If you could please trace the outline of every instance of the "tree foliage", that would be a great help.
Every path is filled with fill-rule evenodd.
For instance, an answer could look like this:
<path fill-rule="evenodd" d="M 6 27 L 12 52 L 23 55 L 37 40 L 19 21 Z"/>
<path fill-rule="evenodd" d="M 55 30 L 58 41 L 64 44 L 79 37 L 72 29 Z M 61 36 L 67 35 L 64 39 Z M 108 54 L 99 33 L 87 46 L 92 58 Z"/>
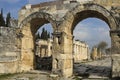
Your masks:
<path fill-rule="evenodd" d="M 10 12 L 7 14 L 6 21 L 6 26 L 7 28 L 10 24 L 10 21 L 11 17 Z"/>
<path fill-rule="evenodd" d="M 5 26 L 5 21 L 3 15 L 3 9 L 1 9 L 0 18 L 0 26 Z"/>
<path fill-rule="evenodd" d="M 4 26 L 8 27 L 10 25 L 10 21 L 11 17 L 10 12 L 8 14 L 7 12 L 6 23 L 3 16 L 3 9 L 1 9 L 0 18 L 0 26 Z"/>
<path fill-rule="evenodd" d="M 40 34 L 38 32 L 36 35 L 36 39 L 40 39 Z"/>
<path fill-rule="evenodd" d="M 101 50 L 103 53 L 108 45 L 105 41 L 101 41 L 98 45 L 97 47 L 100 52 Z"/>
<path fill-rule="evenodd" d="M 39 39 L 48 40 L 50 37 L 50 31 L 49 33 L 46 29 L 45 31 L 45 28 L 42 28 L 42 32 L 40 36 L 38 32 L 37 36 L 36 34 L 36 38 Z"/>
<path fill-rule="evenodd" d="M 105 49 L 108 45 L 106 42 L 102 41 L 98 44 L 98 49 Z"/>
<path fill-rule="evenodd" d="M 48 38 L 50 38 L 50 31 L 47 35 Z"/>

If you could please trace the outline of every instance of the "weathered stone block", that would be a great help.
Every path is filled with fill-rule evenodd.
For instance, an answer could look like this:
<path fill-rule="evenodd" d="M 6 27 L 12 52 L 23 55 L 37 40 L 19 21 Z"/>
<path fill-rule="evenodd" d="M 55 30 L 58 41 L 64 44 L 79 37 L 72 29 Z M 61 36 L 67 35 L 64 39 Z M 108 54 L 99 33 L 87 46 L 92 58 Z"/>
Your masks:
<path fill-rule="evenodd" d="M 112 55 L 112 61 L 113 59 L 112 64 L 112 77 L 120 77 L 120 54 L 116 54 Z"/>
<path fill-rule="evenodd" d="M 73 62 L 71 59 L 67 59 L 63 61 L 63 69 L 65 69 L 72 68 Z"/>

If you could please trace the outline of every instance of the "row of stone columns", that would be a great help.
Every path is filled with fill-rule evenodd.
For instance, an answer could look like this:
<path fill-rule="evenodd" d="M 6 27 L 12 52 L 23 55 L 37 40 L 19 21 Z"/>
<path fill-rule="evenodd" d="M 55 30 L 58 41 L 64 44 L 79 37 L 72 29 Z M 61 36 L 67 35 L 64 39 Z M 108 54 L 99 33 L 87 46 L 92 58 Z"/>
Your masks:
<path fill-rule="evenodd" d="M 89 49 L 87 44 L 80 41 L 74 41 L 73 44 L 73 49 L 74 61 L 77 62 L 81 60 L 88 59 L 88 55 Z"/>

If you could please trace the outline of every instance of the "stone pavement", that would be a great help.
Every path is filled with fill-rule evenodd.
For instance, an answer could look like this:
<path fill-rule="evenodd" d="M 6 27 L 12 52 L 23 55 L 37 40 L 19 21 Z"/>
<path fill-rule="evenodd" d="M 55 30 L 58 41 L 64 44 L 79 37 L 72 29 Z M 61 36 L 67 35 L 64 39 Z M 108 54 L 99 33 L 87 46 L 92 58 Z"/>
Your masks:
<path fill-rule="evenodd" d="M 109 58 L 105 58 L 101 60 L 92 61 L 84 63 L 80 63 L 74 64 L 74 74 L 80 77 L 84 77 L 83 78 L 85 77 L 92 78 L 106 78 L 110 77 L 112 67 L 111 69 L 111 59 Z"/>

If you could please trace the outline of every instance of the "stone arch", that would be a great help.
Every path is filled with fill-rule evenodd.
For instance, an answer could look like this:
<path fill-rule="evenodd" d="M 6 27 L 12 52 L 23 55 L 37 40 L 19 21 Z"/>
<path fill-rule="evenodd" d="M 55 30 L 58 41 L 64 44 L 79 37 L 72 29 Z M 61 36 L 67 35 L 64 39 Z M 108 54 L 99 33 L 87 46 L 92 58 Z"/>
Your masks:
<path fill-rule="evenodd" d="M 18 27 L 21 28 L 22 28 L 22 26 L 26 24 L 26 23 L 31 21 L 32 19 L 37 18 L 44 19 L 51 23 L 54 30 L 55 27 L 56 29 L 56 25 L 54 20 L 55 20 L 52 15 L 49 14 L 44 12 L 35 12 L 33 13 L 32 13 L 28 16 L 23 19 L 19 24 Z"/>
<path fill-rule="evenodd" d="M 50 14 L 42 12 L 35 12 L 26 17 L 21 21 L 19 25 L 20 31 L 22 35 L 22 37 L 20 41 L 21 47 L 21 71 L 28 71 L 32 69 L 35 69 L 35 55 L 34 57 L 35 51 L 35 34 L 38 29 L 43 25 L 47 23 L 51 23 L 53 30 L 54 31 L 56 27 L 56 25 L 53 18 Z"/>
<path fill-rule="evenodd" d="M 60 29 L 62 33 L 62 41 L 63 41 L 61 46 L 62 46 L 64 54 L 64 56 L 67 55 L 72 56 L 73 48 L 73 31 L 75 27 L 78 23 L 84 19 L 91 17 L 95 17 L 100 19 L 104 21 L 109 25 L 111 31 L 112 30 L 116 30 L 118 26 L 118 24 L 115 18 L 114 17 L 108 10 L 101 6 L 97 4 L 91 3 L 88 3 L 84 4 L 79 4 L 74 8 L 68 11 L 64 17 L 63 22 L 62 21 L 59 27 L 59 31 Z M 66 67 L 62 69 L 63 73 L 63 74 L 68 76 L 72 75 L 73 68 L 72 67 L 73 63 L 70 63 L 74 60 L 73 59 L 71 56 L 70 58 L 62 59 L 64 63 L 67 61 L 66 66 L 65 64 L 62 66 Z M 68 74 L 68 70 L 70 71 Z M 68 65 L 70 66 L 67 66 Z"/>
<path fill-rule="evenodd" d="M 70 10 L 69 9 L 69 13 L 68 11 L 64 18 L 65 21 L 62 23 L 69 23 L 70 21 L 71 25 L 72 26 L 69 26 L 70 31 L 73 31 L 75 26 L 81 21 L 84 19 L 91 17 L 94 17 L 100 19 L 104 21 L 108 24 L 110 29 L 113 30 L 117 29 L 118 25 L 118 23 L 114 17 L 111 13 L 110 11 L 109 11 L 105 8 L 97 4 L 91 3 L 87 3 L 82 5 L 77 5 L 74 9 Z"/>

